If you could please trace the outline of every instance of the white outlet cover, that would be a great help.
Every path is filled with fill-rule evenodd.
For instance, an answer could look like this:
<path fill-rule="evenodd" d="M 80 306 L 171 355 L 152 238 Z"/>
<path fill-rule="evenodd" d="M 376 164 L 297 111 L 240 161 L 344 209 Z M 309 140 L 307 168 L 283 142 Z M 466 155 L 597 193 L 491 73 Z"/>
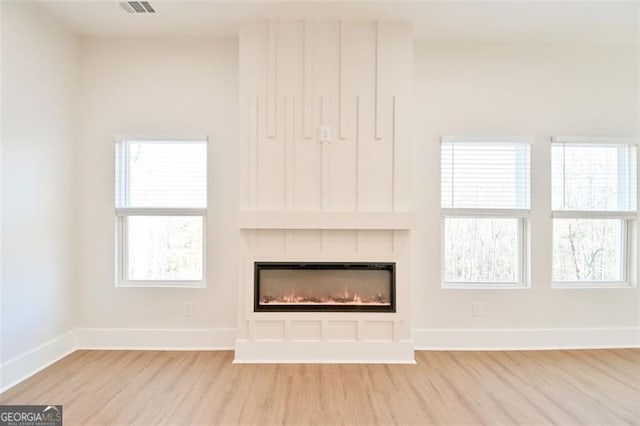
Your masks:
<path fill-rule="evenodd" d="M 332 140 L 332 136 L 331 127 L 329 126 L 319 126 L 319 135 L 318 137 L 320 142 L 324 143 L 325 142 L 329 142 Z"/>

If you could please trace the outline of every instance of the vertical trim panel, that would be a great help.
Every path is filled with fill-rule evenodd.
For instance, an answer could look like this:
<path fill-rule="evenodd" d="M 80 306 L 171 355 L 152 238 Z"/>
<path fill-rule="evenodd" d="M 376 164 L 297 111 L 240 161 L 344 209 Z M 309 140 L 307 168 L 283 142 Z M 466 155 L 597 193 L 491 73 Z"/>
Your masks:
<path fill-rule="evenodd" d="M 259 165 L 258 144 L 260 136 L 260 116 L 259 112 L 260 98 L 256 95 L 254 99 L 250 104 L 250 128 L 248 132 L 250 136 L 249 146 L 250 156 L 249 160 L 251 164 L 249 174 L 249 190 L 250 206 L 255 210 L 257 210 Z"/>
<path fill-rule="evenodd" d="M 277 136 L 277 62 L 278 57 L 277 52 L 277 23 L 269 21 L 267 25 L 267 111 L 267 137 L 274 138 Z"/>
<path fill-rule="evenodd" d="M 251 163 L 253 156 L 251 149 L 251 144 L 253 125 L 252 97 L 240 95 L 241 99 L 238 110 L 239 119 L 238 146 L 238 171 L 239 205 L 241 210 L 247 210 L 253 207 L 251 196 L 252 188 L 251 189 L 252 179 L 252 165 Z"/>
<path fill-rule="evenodd" d="M 322 175 L 321 180 L 322 190 L 321 194 L 322 200 L 322 210 L 326 211 L 330 209 L 330 192 L 331 154 L 331 147 L 330 143 L 321 143 L 321 153 Z M 325 125 L 328 121 L 330 100 L 325 96 L 321 96 L 320 113 L 321 111 L 320 118 L 321 125 Z M 328 238 L 326 230 L 321 230 L 321 252 L 324 253 L 327 246 L 327 242 Z"/>
<path fill-rule="evenodd" d="M 360 169 L 359 165 L 360 161 L 360 97 L 356 95 L 355 104 L 355 165 L 354 169 L 355 177 L 355 210 L 359 211 L 360 207 L 359 203 L 360 181 Z"/>
<path fill-rule="evenodd" d="M 294 206 L 294 184 L 295 162 L 295 116 L 296 106 L 295 97 L 291 97 L 289 102 L 285 96 L 285 104 L 283 112 L 284 116 L 284 128 L 283 133 L 285 140 L 285 211 L 293 210 Z M 285 230 L 284 241 L 284 246 L 285 254 L 289 252 L 293 236 L 292 230 Z"/>
<path fill-rule="evenodd" d="M 321 179 L 322 191 L 322 210 L 325 211 L 330 209 L 330 192 L 331 156 L 331 150 L 330 152 L 331 144 L 329 143 L 321 143 L 321 151 L 322 175 Z M 320 107 L 321 113 L 320 115 L 321 125 L 325 125 L 328 120 L 328 112 L 330 101 L 326 96 L 321 96 L 320 101 L 321 99 Z"/>
<path fill-rule="evenodd" d="M 345 55 L 346 45 L 345 37 L 344 24 L 341 20 L 339 30 L 339 47 L 340 51 L 339 60 L 339 86 L 338 91 L 339 91 L 338 114 L 338 126 L 339 128 L 338 135 L 340 139 L 346 139 L 347 115 L 347 111 L 345 89 L 346 82 L 345 67 Z"/>
<path fill-rule="evenodd" d="M 302 117 L 303 137 L 309 140 L 312 136 L 312 86 L 311 86 L 313 62 L 313 49 L 312 38 L 310 34 L 311 30 L 311 24 L 305 21 L 303 27 L 303 74 L 302 78 L 303 82 Z"/>
<path fill-rule="evenodd" d="M 397 202 L 396 198 L 398 193 L 398 191 L 396 187 L 397 183 L 396 173 L 397 169 L 396 160 L 396 123 L 397 111 L 396 109 L 397 105 L 396 96 L 392 96 L 392 118 L 391 141 L 391 175 L 392 183 L 391 188 L 392 192 L 391 203 L 391 210 L 395 211 L 397 206 Z"/>
<path fill-rule="evenodd" d="M 286 178 L 285 186 L 286 210 L 292 210 L 294 203 L 294 181 L 295 159 L 295 114 L 296 104 L 295 97 L 292 97 L 288 103 L 285 97 L 285 108 L 284 112 L 285 116 L 285 129 L 284 127 L 286 164 L 285 173 Z"/>
<path fill-rule="evenodd" d="M 290 198 L 289 192 L 290 160 L 290 143 L 288 129 L 288 124 L 289 96 L 283 96 L 282 121 L 282 141 L 284 148 L 284 156 L 283 179 L 282 184 L 284 188 L 284 211 L 289 210 Z"/>
<path fill-rule="evenodd" d="M 380 25 L 377 20 L 375 23 L 375 55 L 374 74 L 375 78 L 374 97 L 374 131 L 375 139 L 379 140 L 382 139 L 380 124 L 380 115 L 381 111 L 380 100 L 381 96 L 380 91 L 380 42 Z"/>
<path fill-rule="evenodd" d="M 356 95 L 355 102 L 355 165 L 354 169 L 355 173 L 355 210 L 359 211 L 360 207 L 359 202 L 360 174 L 359 167 L 360 157 L 359 153 L 360 143 L 360 97 Z M 360 234 L 359 230 L 355 230 L 355 252 L 358 253 L 360 249 Z"/>

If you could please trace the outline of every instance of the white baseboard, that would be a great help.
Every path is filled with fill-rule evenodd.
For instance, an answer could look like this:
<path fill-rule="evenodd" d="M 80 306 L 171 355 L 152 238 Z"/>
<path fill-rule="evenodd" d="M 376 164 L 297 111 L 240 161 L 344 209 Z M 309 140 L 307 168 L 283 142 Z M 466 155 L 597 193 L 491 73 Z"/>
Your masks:
<path fill-rule="evenodd" d="M 412 341 L 392 342 L 349 342 L 327 341 L 249 341 L 240 339 L 236 341 L 234 363 L 243 364 L 282 363 L 286 364 L 295 363 L 358 363 L 415 364 L 414 353 L 414 345 Z"/>
<path fill-rule="evenodd" d="M 416 350 L 532 350 L 555 349 L 585 349 L 608 348 L 640 348 L 640 327 L 621 327 L 619 328 L 576 328 L 554 329 L 413 329 L 413 336 Z"/>
<path fill-rule="evenodd" d="M 75 351 L 76 347 L 76 338 L 75 331 L 72 330 L 37 347 L 19 356 L 0 365 L 0 393 L 14 386 L 32 376 L 57 361 Z"/>
<path fill-rule="evenodd" d="M 0 393 L 14 386 L 76 350 L 82 349 L 97 350 L 233 350 L 237 334 L 237 329 L 95 329 L 86 328 L 73 330 L 0 365 Z"/>
<path fill-rule="evenodd" d="M 237 336 L 237 329 L 125 329 L 83 328 L 76 329 L 77 339 L 77 349 L 108 350 L 233 350 L 235 340 Z"/>
<path fill-rule="evenodd" d="M 235 363 L 413 363 L 413 349 L 420 350 L 529 350 L 552 349 L 640 348 L 640 327 L 622 327 L 617 328 L 531 329 L 413 329 L 413 342 L 403 342 L 399 345 L 391 345 L 379 342 L 359 342 L 359 346 L 349 342 L 290 342 L 286 359 L 279 355 L 282 351 L 281 342 L 258 342 L 236 341 L 237 329 L 107 329 L 85 328 L 70 331 L 0 365 L 0 394 L 78 349 L 99 350 L 236 350 Z"/>

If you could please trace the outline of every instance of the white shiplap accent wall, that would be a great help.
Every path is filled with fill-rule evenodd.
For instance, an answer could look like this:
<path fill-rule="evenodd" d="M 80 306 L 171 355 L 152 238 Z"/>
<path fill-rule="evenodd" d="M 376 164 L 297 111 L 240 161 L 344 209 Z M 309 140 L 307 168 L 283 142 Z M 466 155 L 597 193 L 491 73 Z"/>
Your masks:
<path fill-rule="evenodd" d="M 240 32 L 241 210 L 276 211 L 393 211 L 409 209 L 409 180 L 403 171 L 410 162 L 410 99 L 412 79 L 412 34 L 407 24 L 374 22 L 269 22 L 244 23 Z M 322 125 L 332 129 L 332 142 L 318 143 L 318 128 Z"/>
<path fill-rule="evenodd" d="M 409 308 L 410 271 L 408 253 L 410 203 L 409 198 L 411 132 L 409 120 L 413 65 L 413 45 L 411 29 L 407 24 L 387 22 L 349 22 L 270 21 L 244 23 L 240 30 L 240 224 L 244 256 L 240 263 L 239 338 L 236 347 L 236 362 L 280 361 L 362 361 L 413 362 L 413 347 L 410 341 Z M 253 264 L 255 260 L 358 261 L 397 261 L 397 312 L 393 314 L 329 313 L 253 313 Z M 373 211 L 380 215 L 372 226 L 346 225 L 368 217 Z M 332 137 L 330 142 L 319 142 L 319 126 L 329 126 Z M 276 226 L 269 226 L 275 215 L 281 218 Z M 286 217 L 297 219 L 287 227 Z M 381 347 L 372 351 L 372 345 Z"/>

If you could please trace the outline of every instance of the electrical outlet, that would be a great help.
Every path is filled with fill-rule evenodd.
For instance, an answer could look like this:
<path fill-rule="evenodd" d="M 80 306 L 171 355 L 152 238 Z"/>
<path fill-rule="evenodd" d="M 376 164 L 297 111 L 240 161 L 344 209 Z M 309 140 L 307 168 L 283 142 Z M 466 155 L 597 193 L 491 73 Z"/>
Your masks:
<path fill-rule="evenodd" d="M 483 315 L 484 313 L 484 303 L 480 302 L 473 302 L 472 305 L 472 315 L 475 317 L 479 317 Z"/>
<path fill-rule="evenodd" d="M 330 142 L 331 142 L 332 138 L 331 128 L 332 127 L 323 125 L 319 127 L 319 135 L 318 133 L 319 142 L 323 143 Z"/>
<path fill-rule="evenodd" d="M 184 302 L 183 307 L 183 315 L 186 317 L 191 317 L 193 314 L 193 303 L 191 302 Z"/>

